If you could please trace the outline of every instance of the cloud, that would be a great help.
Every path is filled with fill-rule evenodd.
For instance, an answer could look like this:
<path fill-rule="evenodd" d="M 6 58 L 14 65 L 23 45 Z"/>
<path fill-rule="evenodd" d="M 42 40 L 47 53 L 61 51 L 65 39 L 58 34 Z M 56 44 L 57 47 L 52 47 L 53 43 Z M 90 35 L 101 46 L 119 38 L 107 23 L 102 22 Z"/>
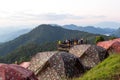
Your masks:
<path fill-rule="evenodd" d="M 48 20 L 52 21 L 56 21 L 57 19 L 57 21 L 66 20 L 77 20 L 90 19 L 101 18 L 105 18 L 108 16 L 100 15 L 95 16 L 89 15 L 81 15 L 67 14 L 63 14 L 51 13 L 41 14 L 27 13 L 23 12 L 25 13 L 21 12 L 17 12 L 11 13 L 4 12 L 0 14 L 0 18 L 8 19 L 13 20 L 20 20 L 18 21 L 23 20 L 46 20 L 50 21 Z"/>
<path fill-rule="evenodd" d="M 93 16 L 90 18 L 106 18 L 108 17 L 103 15 L 99 15 L 97 16 Z"/>
<path fill-rule="evenodd" d="M 15 14 L 10 17 L 13 19 L 27 19 L 40 20 L 49 20 L 53 21 L 58 20 L 56 21 L 62 20 L 75 19 L 82 19 L 86 18 L 83 16 L 79 16 L 68 14 L 58 14 L 54 13 L 42 14 L 33 14 L 23 13 L 21 14 Z"/>
<path fill-rule="evenodd" d="M 43 19 L 50 20 L 62 20 L 75 19 L 84 19 L 84 17 L 83 16 L 79 16 L 68 14 L 45 14 L 44 16 L 43 14 Z"/>
<path fill-rule="evenodd" d="M 90 19 L 99 18 L 107 18 L 107 16 L 101 15 L 94 16 L 90 15 L 89 16 L 87 15 L 80 15 L 66 14 L 58 14 L 54 13 L 40 14 L 26 13 L 15 13 L 17 14 L 13 14 L 9 17 L 12 19 L 19 19 L 17 20 L 22 19 L 26 19 L 24 20 L 28 19 L 39 20 L 52 20 L 50 21 L 58 20 L 56 21 L 65 20 L 77 20 L 88 19 L 92 18 Z"/>
<path fill-rule="evenodd" d="M 11 13 L 7 12 L 3 12 L 2 14 L 1 12 L 2 16 L 0 14 L 0 25 L 6 26 L 17 25 L 22 25 L 20 24 L 24 25 L 28 24 L 26 25 L 36 24 L 34 25 L 39 24 L 43 24 L 41 23 L 48 24 L 46 23 L 53 24 L 72 24 L 70 23 L 78 24 L 82 24 L 91 23 L 98 20 L 104 20 L 102 19 L 107 17 L 106 16 L 100 15 L 95 16 L 89 15 L 83 15 L 67 14 L 62 14 L 52 13 L 40 14 L 38 13 L 36 14 L 32 12 L 33 13 L 27 12 L 17 12 Z"/>

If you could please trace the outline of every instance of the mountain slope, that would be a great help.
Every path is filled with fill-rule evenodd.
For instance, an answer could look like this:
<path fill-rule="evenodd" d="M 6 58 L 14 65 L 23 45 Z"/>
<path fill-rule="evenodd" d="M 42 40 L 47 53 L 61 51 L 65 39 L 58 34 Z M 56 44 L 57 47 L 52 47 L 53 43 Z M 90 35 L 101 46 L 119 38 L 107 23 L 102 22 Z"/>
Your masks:
<path fill-rule="evenodd" d="M 120 37 L 120 27 L 119 29 L 115 31 L 112 35 L 118 37 Z"/>
<path fill-rule="evenodd" d="M 64 25 L 63 28 L 73 30 L 77 30 L 91 33 L 96 34 L 110 34 L 115 31 L 115 29 L 103 28 L 97 28 L 93 26 L 88 26 L 84 27 L 78 26 L 72 24 L 70 25 Z"/>
<path fill-rule="evenodd" d="M 61 28 L 62 27 L 56 26 L 47 25 L 43 24 L 45 25 L 41 25 L 35 28 L 31 31 L 30 32 L 19 37 L 15 39 L 4 44 L 0 45 L 0 55 L 4 55 L 11 52 L 17 48 L 18 47 L 22 45 L 24 45 L 28 43 L 31 43 L 42 44 L 46 42 L 53 42 L 58 40 L 62 40 L 74 38 L 86 38 L 91 41 L 88 41 L 92 43 L 93 43 L 96 35 L 85 32 L 73 30 L 69 30 Z"/>
<path fill-rule="evenodd" d="M 78 80 L 119 80 L 120 78 L 120 54 L 116 54 L 112 55 L 109 57 L 104 61 L 89 71 L 81 78 L 79 79 L 75 79 Z"/>
<path fill-rule="evenodd" d="M 6 42 L 12 40 L 23 34 L 27 33 L 31 30 L 33 29 L 27 28 L 29 29 L 21 28 L 17 28 L 19 29 L 14 28 L 10 27 L 12 28 L 0 28 L 0 42 L 3 42 L 1 43 Z"/>
<path fill-rule="evenodd" d="M 11 64 L 17 61 L 18 64 L 22 62 L 29 61 L 30 61 L 31 57 L 38 53 L 39 52 L 48 51 L 52 51 L 57 50 L 57 47 L 55 46 L 57 46 L 55 41 L 54 43 L 52 42 L 50 43 L 45 43 L 41 45 L 38 45 L 33 43 L 27 44 L 23 46 L 21 46 L 16 49 L 10 53 L 9 53 L 4 56 L 0 57 L 0 63 L 11 63 Z"/>

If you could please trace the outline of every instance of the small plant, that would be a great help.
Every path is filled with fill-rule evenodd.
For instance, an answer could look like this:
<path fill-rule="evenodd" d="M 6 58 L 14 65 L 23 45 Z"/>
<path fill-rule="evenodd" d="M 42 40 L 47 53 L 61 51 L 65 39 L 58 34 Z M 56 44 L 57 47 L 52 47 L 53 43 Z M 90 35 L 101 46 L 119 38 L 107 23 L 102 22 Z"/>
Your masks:
<path fill-rule="evenodd" d="M 101 36 L 96 36 L 95 43 L 97 43 L 101 41 L 104 41 L 104 38 Z"/>

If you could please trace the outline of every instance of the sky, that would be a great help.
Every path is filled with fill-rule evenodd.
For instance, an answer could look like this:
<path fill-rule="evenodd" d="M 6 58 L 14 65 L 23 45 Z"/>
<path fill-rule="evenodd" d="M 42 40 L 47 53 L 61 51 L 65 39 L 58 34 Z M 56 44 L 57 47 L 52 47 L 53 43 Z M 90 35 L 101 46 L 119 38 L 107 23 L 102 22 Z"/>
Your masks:
<path fill-rule="evenodd" d="M 101 22 L 107 21 L 116 22 L 120 23 L 120 0 L 0 0 L 0 27 L 16 26 L 17 27 L 23 25 L 31 25 L 48 24 L 57 24 L 61 25 L 68 24 L 85 25 L 89 25 L 94 24 Z"/>

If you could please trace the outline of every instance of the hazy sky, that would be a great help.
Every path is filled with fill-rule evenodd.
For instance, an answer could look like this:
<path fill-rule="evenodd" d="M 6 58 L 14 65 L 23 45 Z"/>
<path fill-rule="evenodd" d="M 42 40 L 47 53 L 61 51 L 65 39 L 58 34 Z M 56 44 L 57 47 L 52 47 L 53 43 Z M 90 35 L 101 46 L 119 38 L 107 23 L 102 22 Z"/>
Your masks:
<path fill-rule="evenodd" d="M 28 25 L 33 25 L 45 23 L 58 24 L 72 24 L 82 25 L 87 24 L 85 25 L 93 24 L 105 21 L 110 21 L 119 22 L 120 20 L 120 0 L 0 0 L 0 27 L 11 26 Z"/>

